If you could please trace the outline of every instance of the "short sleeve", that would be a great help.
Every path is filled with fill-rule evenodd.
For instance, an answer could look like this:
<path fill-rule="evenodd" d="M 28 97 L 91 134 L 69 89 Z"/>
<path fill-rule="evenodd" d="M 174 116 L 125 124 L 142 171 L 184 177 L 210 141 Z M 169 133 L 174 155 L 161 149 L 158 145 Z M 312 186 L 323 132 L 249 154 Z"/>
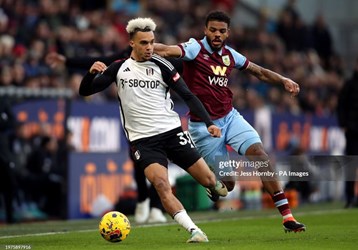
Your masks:
<path fill-rule="evenodd" d="M 249 60 L 244 56 L 235 50 L 229 47 L 227 49 L 230 51 L 233 57 L 235 62 L 235 66 L 234 67 L 240 70 L 242 70 L 246 69 L 249 63 Z"/>
<path fill-rule="evenodd" d="M 188 61 L 194 60 L 199 53 L 201 49 L 201 47 L 199 43 L 196 39 L 192 38 L 190 38 L 189 41 L 179 44 L 180 49 L 181 47 L 182 53 L 182 59 Z"/>

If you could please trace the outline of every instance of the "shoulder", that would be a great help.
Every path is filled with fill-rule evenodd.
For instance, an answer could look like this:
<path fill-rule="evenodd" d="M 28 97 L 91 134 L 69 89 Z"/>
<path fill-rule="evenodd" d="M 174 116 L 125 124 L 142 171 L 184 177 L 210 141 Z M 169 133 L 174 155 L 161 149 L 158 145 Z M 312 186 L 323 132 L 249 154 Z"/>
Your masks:
<path fill-rule="evenodd" d="M 127 59 L 119 59 L 110 64 L 109 68 L 115 69 L 119 69 L 121 66 L 127 62 Z"/>
<path fill-rule="evenodd" d="M 121 65 L 127 61 L 129 59 L 127 58 L 121 58 L 123 59 L 118 59 L 113 62 L 112 64 L 117 65 Z"/>
<path fill-rule="evenodd" d="M 174 66 L 166 59 L 156 54 L 153 54 L 151 61 L 157 65 L 162 69 L 166 69 L 167 70 L 172 71 L 174 70 Z"/>
<path fill-rule="evenodd" d="M 183 49 L 189 49 L 200 48 L 201 46 L 200 47 L 200 43 L 197 39 L 191 38 L 189 40 L 180 44 L 179 46 L 183 47 Z"/>
<path fill-rule="evenodd" d="M 246 67 L 248 63 L 248 61 L 246 57 L 231 47 L 227 45 L 224 46 L 226 47 L 224 47 L 227 52 L 230 53 L 233 58 L 235 62 L 235 67 L 239 68 L 240 69 L 245 66 Z"/>
<path fill-rule="evenodd" d="M 104 72 L 105 75 L 109 75 L 114 76 L 116 75 L 118 71 L 127 60 L 125 59 L 119 59 L 121 60 L 117 60 L 110 64 L 108 67 Z"/>
<path fill-rule="evenodd" d="M 233 56 L 238 54 L 241 55 L 241 53 L 240 53 L 236 50 L 230 46 L 229 45 L 225 45 L 224 48 L 227 52 L 233 55 Z"/>

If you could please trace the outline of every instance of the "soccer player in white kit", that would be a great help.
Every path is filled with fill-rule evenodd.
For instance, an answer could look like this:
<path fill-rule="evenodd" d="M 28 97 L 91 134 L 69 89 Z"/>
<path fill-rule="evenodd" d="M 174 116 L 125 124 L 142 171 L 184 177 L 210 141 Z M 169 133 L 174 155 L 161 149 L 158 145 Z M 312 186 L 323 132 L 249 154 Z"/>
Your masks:
<path fill-rule="evenodd" d="M 108 68 L 101 62 L 95 62 L 83 79 L 80 86 L 79 93 L 84 96 L 88 96 L 103 90 L 115 81 L 117 86 L 122 126 L 130 143 L 132 155 L 137 167 L 143 168 L 147 178 L 156 188 L 164 208 L 173 218 L 192 235 L 187 242 L 207 242 L 208 238 L 189 217 L 180 201 L 173 195 L 168 178 L 168 171 L 167 167 L 169 159 L 192 175 L 200 184 L 207 188 L 209 196 L 213 199 L 227 195 L 227 189 L 215 176 L 198 152 L 188 132 L 182 130 L 179 116 L 173 109 L 173 103 L 170 97 L 169 89 L 176 91 L 183 99 L 189 107 L 191 112 L 194 113 L 204 121 L 207 127 L 207 133 L 214 137 L 221 137 L 221 130 L 213 122 L 202 104 L 197 97 L 190 92 L 182 78 L 168 61 L 157 55 L 153 55 L 154 45 L 154 31 L 156 26 L 151 18 L 139 18 L 129 21 L 126 29 L 129 34 L 132 51 L 130 58 L 112 63 Z"/>

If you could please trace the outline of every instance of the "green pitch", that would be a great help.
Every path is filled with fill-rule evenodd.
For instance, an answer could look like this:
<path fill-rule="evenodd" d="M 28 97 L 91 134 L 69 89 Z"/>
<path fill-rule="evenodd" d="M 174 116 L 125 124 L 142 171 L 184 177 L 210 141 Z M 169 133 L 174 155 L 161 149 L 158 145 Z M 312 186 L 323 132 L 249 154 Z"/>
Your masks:
<path fill-rule="evenodd" d="M 84 249 L 88 250 L 95 249 L 126 249 L 144 250 L 153 249 L 157 250 L 176 249 L 236 249 L 318 249 L 357 249 L 358 241 L 358 209 L 341 209 L 342 205 L 328 204 L 324 205 L 307 205 L 294 210 L 295 216 L 307 226 L 307 231 L 302 233 L 284 233 L 281 224 L 281 220 L 276 210 L 250 211 L 226 212 L 201 212 L 189 213 L 192 217 L 208 236 L 210 243 L 190 244 L 184 243 L 190 235 L 176 224 L 136 226 L 133 222 L 131 232 L 127 239 L 120 243 L 110 243 L 103 240 L 98 232 L 98 219 L 67 221 L 55 221 L 19 224 L 10 226 L 0 225 L 0 249 L 22 249 L 49 250 L 54 249 L 79 250 Z"/>

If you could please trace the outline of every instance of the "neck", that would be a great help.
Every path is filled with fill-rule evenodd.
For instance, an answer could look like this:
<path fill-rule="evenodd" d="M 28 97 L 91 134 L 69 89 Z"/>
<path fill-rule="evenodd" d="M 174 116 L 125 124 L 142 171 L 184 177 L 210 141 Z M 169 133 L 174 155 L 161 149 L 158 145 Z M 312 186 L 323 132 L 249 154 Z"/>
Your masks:
<path fill-rule="evenodd" d="M 130 55 L 131 58 L 136 61 L 139 61 L 137 56 L 132 50 L 132 53 Z"/>
<path fill-rule="evenodd" d="M 137 62 L 142 62 L 147 61 L 143 59 L 138 57 L 132 50 L 131 56 L 130 54 L 130 57 Z"/>

